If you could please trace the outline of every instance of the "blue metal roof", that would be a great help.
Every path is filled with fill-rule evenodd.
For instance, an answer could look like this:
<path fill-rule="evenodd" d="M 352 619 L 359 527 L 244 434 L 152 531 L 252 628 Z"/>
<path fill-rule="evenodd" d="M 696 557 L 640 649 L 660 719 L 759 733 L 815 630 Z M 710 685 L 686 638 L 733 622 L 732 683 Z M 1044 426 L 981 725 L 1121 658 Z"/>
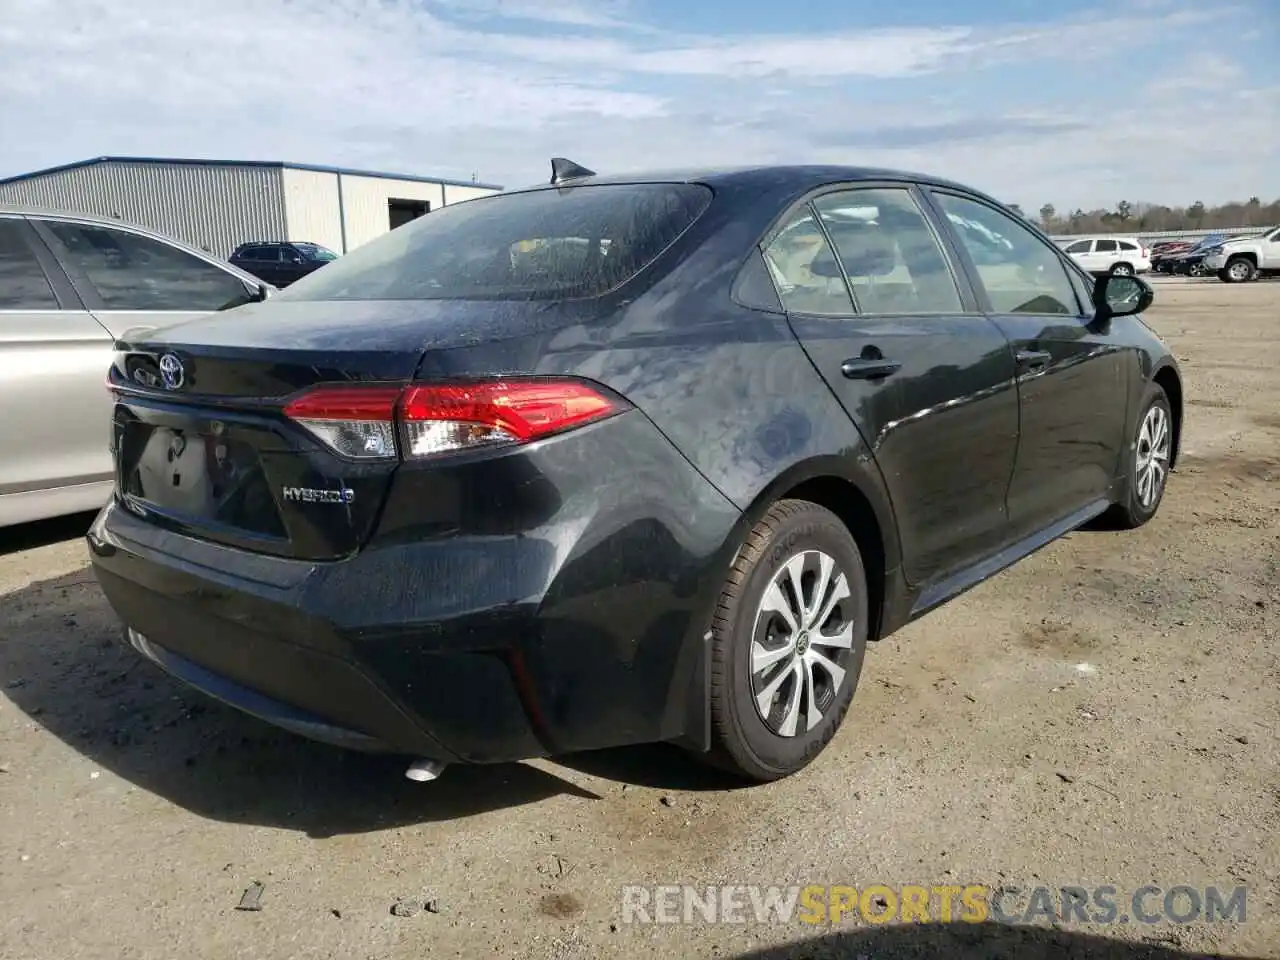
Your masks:
<path fill-rule="evenodd" d="M 452 179 L 361 170 L 284 161 L 226 160 L 179 158 L 114 156 L 101 156 L 86 160 L 60 165 L 6 178 L 0 178 L 0 185 L 15 183 L 42 176 L 109 162 L 119 163 L 251 167 L 288 169 L 446 185 L 474 187 L 492 190 L 503 190 L 501 185 Z"/>

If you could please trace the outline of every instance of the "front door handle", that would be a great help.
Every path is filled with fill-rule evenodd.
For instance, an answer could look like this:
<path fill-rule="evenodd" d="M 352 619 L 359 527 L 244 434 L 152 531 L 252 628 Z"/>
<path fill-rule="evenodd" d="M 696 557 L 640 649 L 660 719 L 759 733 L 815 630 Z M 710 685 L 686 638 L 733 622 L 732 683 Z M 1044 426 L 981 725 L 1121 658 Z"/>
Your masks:
<path fill-rule="evenodd" d="M 1045 351 L 1018 350 L 1016 354 L 1016 362 L 1020 368 L 1033 370 L 1045 367 L 1052 359 L 1052 353 Z"/>
<path fill-rule="evenodd" d="M 846 379 L 863 380 L 880 379 L 891 375 L 901 369 L 902 363 L 880 357 L 858 357 L 845 360 L 841 367 L 841 373 Z"/>

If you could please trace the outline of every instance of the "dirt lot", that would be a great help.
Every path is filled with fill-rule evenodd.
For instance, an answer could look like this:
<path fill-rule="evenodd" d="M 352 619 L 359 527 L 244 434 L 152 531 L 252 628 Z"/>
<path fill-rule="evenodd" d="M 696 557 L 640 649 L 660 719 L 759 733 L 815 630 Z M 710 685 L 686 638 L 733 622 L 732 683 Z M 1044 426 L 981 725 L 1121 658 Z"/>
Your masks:
<path fill-rule="evenodd" d="M 189 693 L 115 643 L 115 623 L 86 565 L 83 518 L 0 535 L 0 896 L 0 956 L 36 960 L 105 956 L 139 958 L 401 958 L 433 956 L 600 957 L 1047 956 L 1172 957 L 1182 950 L 1280 957 L 1280 283 L 1161 282 L 1151 320 L 1183 361 L 1189 399 L 1184 456 L 1157 520 L 1137 533 L 1078 532 L 873 649 L 845 727 L 815 767 L 783 784 L 734 791 L 671 749 L 630 750 L 496 768 L 451 770 L 430 786 L 405 782 L 400 764 L 308 744 Z M 1246 922 L 1013 928 L 1001 925 L 934 928 L 840 924 L 633 925 L 621 922 L 622 884 L 869 884 L 1116 885 L 1120 900 L 1144 885 L 1247 888 Z M 434 910 L 393 916 L 398 897 L 434 898 Z M 252 882 L 266 884 L 260 912 L 234 909 Z"/>

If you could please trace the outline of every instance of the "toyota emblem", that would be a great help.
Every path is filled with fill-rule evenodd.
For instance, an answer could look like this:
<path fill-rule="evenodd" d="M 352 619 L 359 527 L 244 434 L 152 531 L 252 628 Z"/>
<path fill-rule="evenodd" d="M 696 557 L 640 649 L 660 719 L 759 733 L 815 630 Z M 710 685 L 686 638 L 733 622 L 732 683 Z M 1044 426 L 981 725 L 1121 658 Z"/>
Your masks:
<path fill-rule="evenodd" d="M 182 362 L 175 354 L 164 354 L 159 361 L 159 366 L 162 382 L 165 388 L 169 390 L 178 390 L 184 385 L 185 373 Z"/>

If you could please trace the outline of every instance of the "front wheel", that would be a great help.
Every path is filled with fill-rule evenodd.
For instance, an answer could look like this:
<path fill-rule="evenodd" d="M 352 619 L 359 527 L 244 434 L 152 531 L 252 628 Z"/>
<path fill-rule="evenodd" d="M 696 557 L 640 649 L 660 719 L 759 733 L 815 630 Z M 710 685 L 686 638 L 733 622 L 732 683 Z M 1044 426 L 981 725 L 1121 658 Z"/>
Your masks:
<path fill-rule="evenodd" d="M 1233 283 L 1247 282 L 1255 278 L 1256 270 L 1254 264 L 1244 256 L 1230 259 L 1220 274 L 1221 279 L 1226 282 Z"/>
<path fill-rule="evenodd" d="M 856 542 L 839 518 L 816 503 L 784 499 L 773 505 L 747 536 L 732 565 L 713 618 L 710 702 L 713 742 L 708 761 L 746 779 L 763 782 L 779 779 L 804 768 L 824 749 L 844 719 L 860 676 L 868 631 L 868 597 L 865 569 Z"/>
<path fill-rule="evenodd" d="M 1129 452 L 1128 473 L 1124 498 L 1111 509 L 1110 517 L 1121 528 L 1134 529 L 1147 523 L 1156 513 L 1162 501 L 1172 460 L 1173 440 L 1173 419 L 1170 403 L 1163 388 L 1153 382 L 1149 388 L 1134 429 Z"/>

